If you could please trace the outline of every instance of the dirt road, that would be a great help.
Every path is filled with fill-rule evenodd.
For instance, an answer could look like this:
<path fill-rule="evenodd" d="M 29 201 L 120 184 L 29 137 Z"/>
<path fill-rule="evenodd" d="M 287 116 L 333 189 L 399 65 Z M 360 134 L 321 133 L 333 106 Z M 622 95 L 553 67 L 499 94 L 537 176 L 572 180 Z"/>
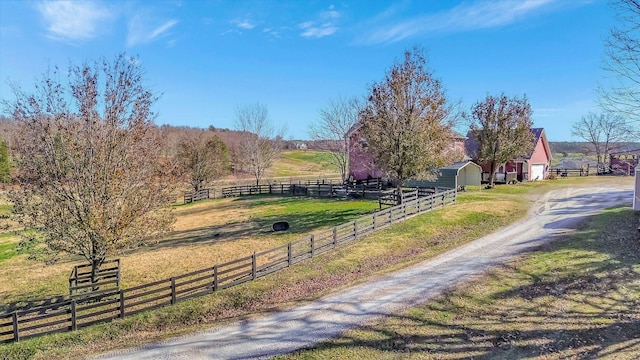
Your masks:
<path fill-rule="evenodd" d="M 472 276 L 483 273 L 487 268 L 504 262 L 509 258 L 532 249 L 574 228 L 579 221 L 605 208 L 630 203 L 633 195 L 630 185 L 612 187 L 594 187 L 574 189 L 563 189 L 550 192 L 537 202 L 525 219 L 513 225 L 432 259 L 403 270 L 376 278 L 340 293 L 327 296 L 317 301 L 283 312 L 218 328 L 212 330 L 138 348 L 104 354 L 98 359 L 244 359 L 265 358 L 290 352 L 339 335 L 344 330 L 370 321 L 378 317 L 396 312 L 404 308 L 430 299 L 452 286 Z"/>

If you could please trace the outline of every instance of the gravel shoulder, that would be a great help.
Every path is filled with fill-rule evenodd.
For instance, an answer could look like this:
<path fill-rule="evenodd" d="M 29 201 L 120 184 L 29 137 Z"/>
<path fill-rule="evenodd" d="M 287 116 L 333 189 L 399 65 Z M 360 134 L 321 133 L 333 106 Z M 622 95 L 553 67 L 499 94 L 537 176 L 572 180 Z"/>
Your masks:
<path fill-rule="evenodd" d="M 429 300 L 457 284 L 483 273 L 490 267 L 500 264 L 517 255 L 531 250 L 572 230 L 581 220 L 606 208 L 631 202 L 633 193 L 630 185 L 611 187 L 593 187 L 555 190 L 546 194 L 535 203 L 527 217 L 515 224 L 434 258 L 402 270 L 372 279 L 368 282 L 289 310 L 271 315 L 243 321 L 211 330 L 137 348 L 117 351 L 101 355 L 96 359 L 243 359 L 266 358 L 291 352 L 337 336 L 345 330 L 394 313 L 406 307 Z"/>

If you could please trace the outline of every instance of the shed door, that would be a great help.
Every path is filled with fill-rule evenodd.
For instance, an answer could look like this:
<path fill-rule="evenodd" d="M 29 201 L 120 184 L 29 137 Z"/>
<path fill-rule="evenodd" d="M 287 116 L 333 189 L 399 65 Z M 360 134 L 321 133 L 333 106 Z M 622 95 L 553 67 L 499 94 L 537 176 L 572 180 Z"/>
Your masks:
<path fill-rule="evenodd" d="M 543 164 L 535 164 L 531 166 L 531 174 L 530 178 L 532 181 L 539 180 L 543 180 L 544 178 L 544 173 L 545 165 Z"/>

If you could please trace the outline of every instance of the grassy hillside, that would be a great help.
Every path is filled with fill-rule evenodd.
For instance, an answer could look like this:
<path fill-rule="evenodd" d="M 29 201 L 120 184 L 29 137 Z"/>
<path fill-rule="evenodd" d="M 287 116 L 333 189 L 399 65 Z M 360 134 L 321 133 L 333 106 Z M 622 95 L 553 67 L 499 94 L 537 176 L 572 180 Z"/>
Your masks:
<path fill-rule="evenodd" d="M 267 173 L 268 176 L 276 177 L 297 176 L 304 176 L 315 175 L 320 177 L 333 176 L 338 174 L 338 170 L 331 162 L 332 155 L 327 152 L 312 150 L 286 150 L 281 153 L 279 158 L 274 162 L 272 167 Z"/>

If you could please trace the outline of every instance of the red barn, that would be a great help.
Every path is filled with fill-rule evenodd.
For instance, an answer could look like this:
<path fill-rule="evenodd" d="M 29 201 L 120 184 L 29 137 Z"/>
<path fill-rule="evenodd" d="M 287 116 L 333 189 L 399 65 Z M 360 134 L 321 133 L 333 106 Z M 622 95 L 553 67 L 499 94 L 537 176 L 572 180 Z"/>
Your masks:
<path fill-rule="evenodd" d="M 639 164 L 638 159 L 640 155 L 640 149 L 635 150 L 625 151 L 616 152 L 609 153 L 609 164 L 611 172 L 619 174 L 622 173 L 622 174 L 631 175 Z"/>
<path fill-rule="evenodd" d="M 546 135 L 543 128 L 532 128 L 530 132 L 534 135 L 535 141 L 535 146 L 533 151 L 525 157 L 511 160 L 503 164 L 499 164 L 494 177 L 495 182 L 507 183 L 513 180 L 522 181 L 533 181 L 546 179 L 549 175 L 549 166 L 552 156 Z M 466 144 L 468 153 L 473 154 L 477 153 L 478 144 L 470 137 Z M 483 170 L 483 181 L 488 181 L 489 178 L 490 166 L 489 162 L 483 164 L 479 164 Z"/>
<path fill-rule="evenodd" d="M 384 176 L 382 170 L 376 166 L 375 160 L 372 155 L 367 152 L 367 141 L 359 130 L 361 124 L 356 124 L 349 133 L 349 173 L 350 179 L 354 181 L 381 178 Z M 454 131 L 454 137 L 449 150 L 457 153 L 456 160 L 469 159 L 466 155 L 465 150 L 465 137 Z"/>

